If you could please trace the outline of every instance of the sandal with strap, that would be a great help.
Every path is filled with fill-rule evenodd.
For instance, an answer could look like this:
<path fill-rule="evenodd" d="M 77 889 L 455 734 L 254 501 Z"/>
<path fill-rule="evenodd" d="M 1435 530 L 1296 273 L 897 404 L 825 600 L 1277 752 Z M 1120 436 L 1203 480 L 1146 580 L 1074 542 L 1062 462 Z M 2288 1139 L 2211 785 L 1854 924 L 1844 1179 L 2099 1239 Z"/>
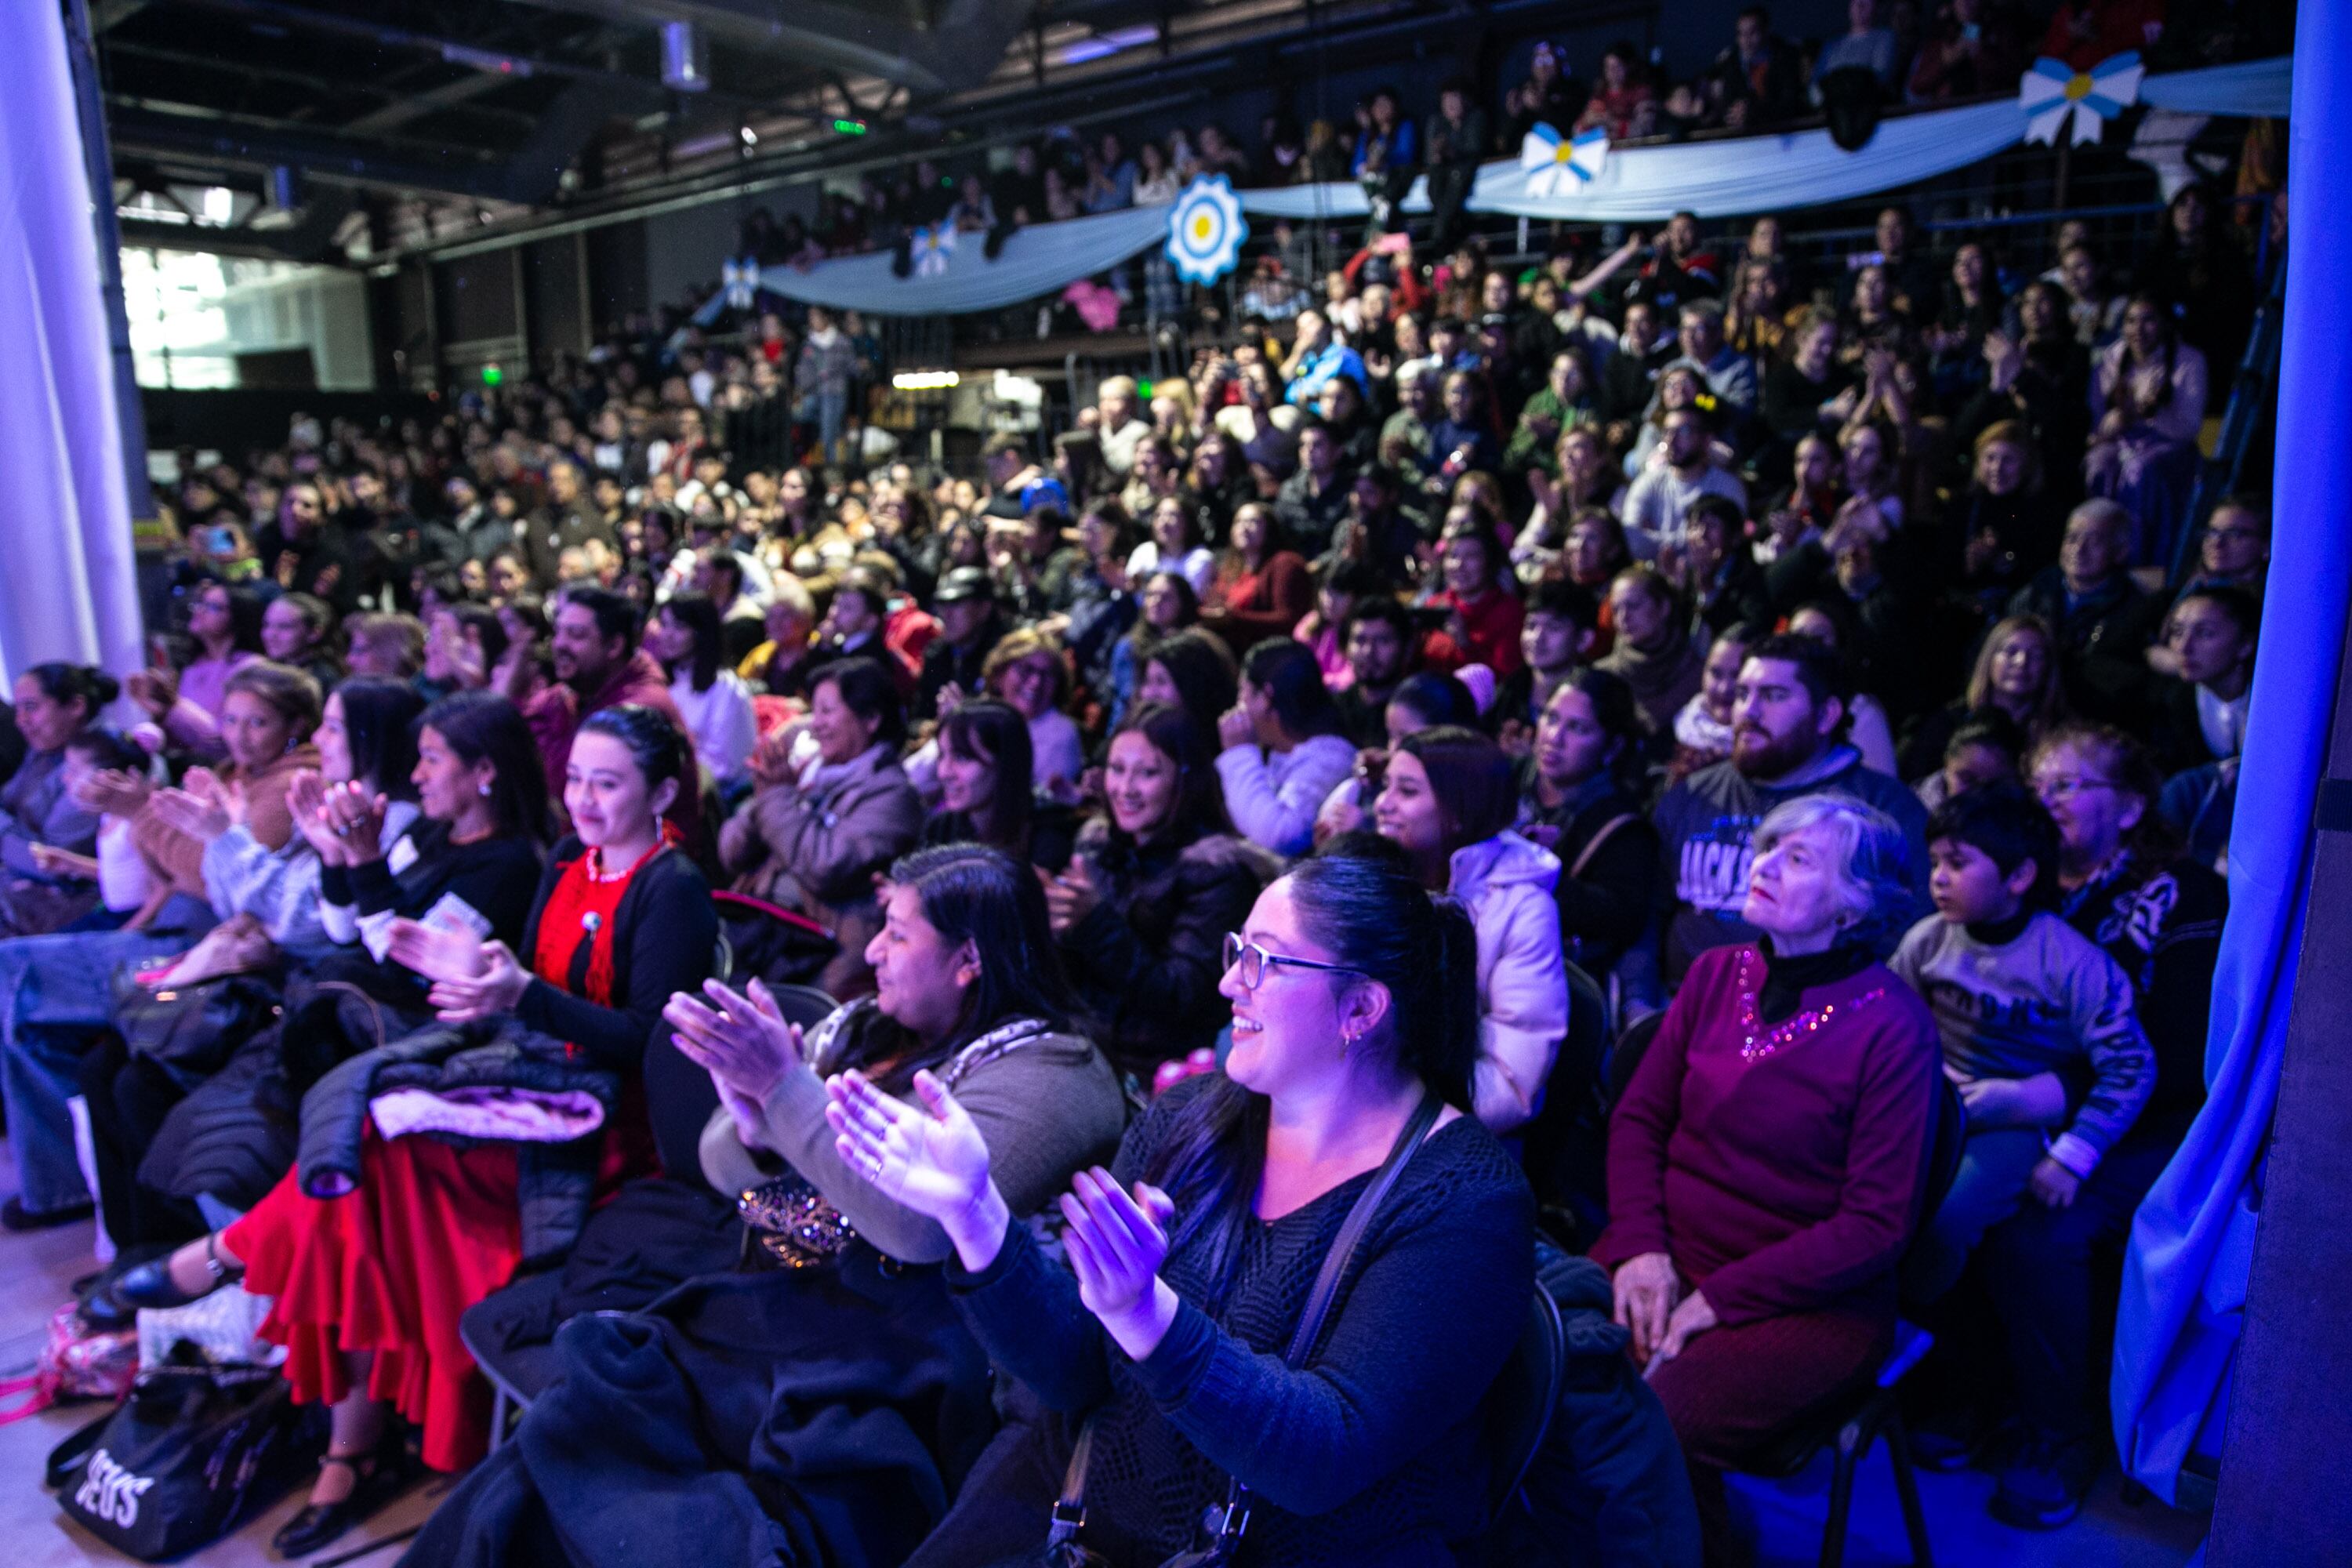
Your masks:
<path fill-rule="evenodd" d="M 284 1559 L 302 1558 L 330 1544 L 347 1531 L 372 1517 L 396 1498 L 414 1478 L 404 1438 L 395 1428 L 368 1451 L 355 1455 L 328 1455 L 321 1464 L 345 1467 L 353 1473 L 353 1489 L 335 1503 L 308 1503 L 274 1534 L 272 1551 Z"/>

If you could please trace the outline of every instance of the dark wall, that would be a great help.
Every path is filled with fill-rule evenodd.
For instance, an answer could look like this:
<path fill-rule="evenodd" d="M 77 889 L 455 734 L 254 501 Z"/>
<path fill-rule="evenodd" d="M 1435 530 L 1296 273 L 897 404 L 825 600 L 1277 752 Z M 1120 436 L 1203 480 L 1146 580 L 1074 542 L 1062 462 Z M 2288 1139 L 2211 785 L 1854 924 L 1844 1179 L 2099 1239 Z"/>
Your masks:
<path fill-rule="evenodd" d="M 583 353 L 589 344 L 581 235 L 573 234 L 535 241 L 525 247 L 523 256 L 525 294 L 532 355 L 536 362 L 545 363 L 558 353 Z"/>
<path fill-rule="evenodd" d="M 439 411 L 438 400 L 420 395 L 395 393 L 337 393 L 245 388 L 231 390 L 184 390 L 143 388 L 141 395 L 150 450 L 166 450 L 182 447 L 219 450 L 232 461 L 240 461 L 248 447 L 283 447 L 292 415 L 305 413 L 325 421 L 339 417 L 372 424 L 383 416 L 436 418 Z"/>

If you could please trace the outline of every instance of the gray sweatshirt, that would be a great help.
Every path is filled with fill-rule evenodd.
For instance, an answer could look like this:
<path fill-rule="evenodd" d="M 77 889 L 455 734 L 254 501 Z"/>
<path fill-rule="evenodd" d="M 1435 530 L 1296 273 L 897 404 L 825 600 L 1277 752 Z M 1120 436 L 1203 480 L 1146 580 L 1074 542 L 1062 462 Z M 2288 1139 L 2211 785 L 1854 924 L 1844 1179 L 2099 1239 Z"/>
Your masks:
<path fill-rule="evenodd" d="M 2037 911 L 2015 938 L 1993 946 L 1961 924 L 1929 916 L 1910 930 L 1888 966 L 1926 999 L 1937 1019 L 1948 1068 L 1959 1079 L 2023 1079 L 2052 1071 L 2077 1086 L 2086 1067 L 2091 1084 L 2071 1122 L 2051 1140 L 2051 1155 L 2080 1176 L 2089 1175 L 2105 1152 L 2128 1131 L 2155 1088 L 2155 1058 L 2136 1015 L 2131 982 L 2113 959 L 2055 915 Z"/>
<path fill-rule="evenodd" d="M 1077 1169 L 1111 1159 L 1124 1130 L 1126 1104 L 1117 1076 L 1091 1042 L 1075 1035 L 1039 1033 L 992 1053 L 987 1035 L 939 1071 L 955 1099 L 971 1116 L 989 1150 L 992 1176 L 1014 1217 L 1026 1217 L 1064 1189 Z M 790 1070 L 767 1101 L 759 1146 L 790 1163 L 874 1247 L 905 1263 L 939 1263 L 950 1257 L 952 1247 L 939 1224 L 886 1197 L 840 1158 L 824 1114 L 827 1098 L 819 1068 L 803 1064 Z M 700 1144 L 704 1174 L 722 1194 L 733 1194 L 769 1179 L 740 1141 L 729 1113 L 722 1108 L 707 1126 Z M 834 1032 L 852 1008 L 874 1005 L 870 999 L 842 1008 L 808 1033 L 805 1047 L 814 1060 L 824 1065 Z"/>

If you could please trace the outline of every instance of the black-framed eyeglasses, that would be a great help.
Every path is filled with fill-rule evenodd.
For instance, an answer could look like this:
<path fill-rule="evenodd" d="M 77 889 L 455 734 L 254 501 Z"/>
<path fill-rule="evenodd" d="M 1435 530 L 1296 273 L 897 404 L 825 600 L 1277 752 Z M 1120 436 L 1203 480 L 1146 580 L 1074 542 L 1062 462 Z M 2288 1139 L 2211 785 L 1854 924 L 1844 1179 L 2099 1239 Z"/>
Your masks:
<path fill-rule="evenodd" d="M 1236 933 L 1229 933 L 1223 940 L 1223 961 L 1225 970 L 1237 970 L 1244 987 L 1254 991 L 1262 984 L 1268 965 L 1286 966 L 1308 970 L 1360 974 L 1361 971 L 1352 966 L 1273 953 Z"/>

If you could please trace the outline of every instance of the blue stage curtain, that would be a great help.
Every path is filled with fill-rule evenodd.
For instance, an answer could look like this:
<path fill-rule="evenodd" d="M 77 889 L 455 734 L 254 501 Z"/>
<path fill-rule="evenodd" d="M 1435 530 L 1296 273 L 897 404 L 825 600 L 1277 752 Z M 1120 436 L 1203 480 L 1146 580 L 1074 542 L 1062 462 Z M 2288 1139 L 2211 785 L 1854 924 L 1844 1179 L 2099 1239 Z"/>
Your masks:
<path fill-rule="evenodd" d="M 119 674 L 142 663 L 130 512 L 89 186 L 60 7 L 48 0 L 0 5 L 0 57 L 12 61 L 9 90 L 0 96 L 0 472 L 8 475 L 11 506 L 5 521 L 5 571 L 0 571 L 0 673 L 12 677 L 40 662 L 63 659 L 101 665 Z"/>
<path fill-rule="evenodd" d="M 2241 1331 L 2256 1225 L 2254 1194 L 2275 1099 L 2308 900 L 2318 783 L 2323 776 L 2352 588 L 2352 423 L 2343 416 L 2352 379 L 2352 340 L 2332 326 L 2342 305 L 2342 257 L 2352 253 L 2352 184 L 2335 108 L 2352 117 L 2352 7 L 2305 6 L 2294 58 L 2289 163 L 2291 224 L 2276 447 L 2274 546 L 2230 852 L 2230 909 L 2217 967 L 2206 1068 L 2210 1097 L 2182 1146 L 2135 1216 L 2116 1335 L 2110 1408 L 2125 1470 L 2169 1502 L 2189 1454 L 2215 1447 L 2232 1357 Z M 2319 1336 L 2341 1331 L 2324 1317 L 2312 1325 Z"/>

